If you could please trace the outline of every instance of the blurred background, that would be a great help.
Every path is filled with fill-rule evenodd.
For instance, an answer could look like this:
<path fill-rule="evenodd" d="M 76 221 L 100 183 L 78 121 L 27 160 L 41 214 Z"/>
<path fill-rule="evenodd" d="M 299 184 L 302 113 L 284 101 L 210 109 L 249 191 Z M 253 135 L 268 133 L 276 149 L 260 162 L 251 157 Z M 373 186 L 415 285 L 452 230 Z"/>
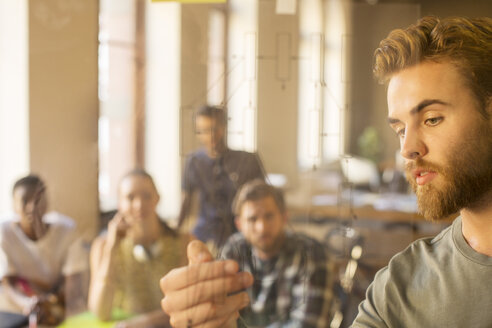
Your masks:
<path fill-rule="evenodd" d="M 226 106 L 228 113 L 228 146 L 234 148 L 259 153 L 271 182 L 286 191 L 292 227 L 326 242 L 340 260 L 340 274 L 345 275 L 344 263 L 351 258 L 353 245 L 364 245 L 356 277 L 362 294 L 374 271 L 383 266 L 392 255 L 420 236 L 434 234 L 448 223 L 426 223 L 416 212 L 415 200 L 404 180 L 397 139 L 387 125 L 385 87 L 372 78 L 372 55 L 380 40 L 394 28 L 405 27 L 425 15 L 449 16 L 462 15 L 473 17 L 492 14 L 492 2 L 485 0 L 245 0 L 179 2 L 140 0 L 0 0 L 0 213 L 11 212 L 11 187 L 16 179 L 31 172 L 38 173 L 46 180 L 51 207 L 74 218 L 81 234 L 90 240 L 100 231 L 104 214 L 116 208 L 118 181 L 125 172 L 137 166 L 146 168 L 154 177 L 161 195 L 159 214 L 172 225 L 178 216 L 181 196 L 181 178 L 185 156 L 196 148 L 193 111 L 202 104 Z"/>

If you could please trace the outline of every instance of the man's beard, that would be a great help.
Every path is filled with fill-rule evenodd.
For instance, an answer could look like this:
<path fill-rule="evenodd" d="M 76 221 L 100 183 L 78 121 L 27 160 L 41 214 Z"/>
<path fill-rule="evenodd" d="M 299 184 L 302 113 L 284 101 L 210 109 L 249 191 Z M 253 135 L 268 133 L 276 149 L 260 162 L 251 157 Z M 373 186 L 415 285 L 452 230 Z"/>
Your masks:
<path fill-rule="evenodd" d="M 474 131 L 470 131 L 471 135 L 463 139 L 461 143 L 454 146 L 446 165 L 436 165 L 420 159 L 406 164 L 406 177 L 417 196 L 419 211 L 426 219 L 435 221 L 445 219 L 463 209 L 481 205 L 480 203 L 485 195 L 492 190 L 492 130 L 486 125 L 481 122 L 481 126 Z M 421 186 L 416 183 L 416 179 L 412 176 L 411 170 L 418 167 L 438 173 L 437 178 L 441 178 L 442 186 L 438 187 L 431 182 Z"/>
<path fill-rule="evenodd" d="M 257 241 L 252 245 L 257 248 L 263 252 L 267 254 L 272 254 L 278 252 L 278 251 L 281 247 L 283 243 L 285 238 L 285 234 L 282 232 L 276 236 L 271 239 L 269 243 L 262 243 Z"/>

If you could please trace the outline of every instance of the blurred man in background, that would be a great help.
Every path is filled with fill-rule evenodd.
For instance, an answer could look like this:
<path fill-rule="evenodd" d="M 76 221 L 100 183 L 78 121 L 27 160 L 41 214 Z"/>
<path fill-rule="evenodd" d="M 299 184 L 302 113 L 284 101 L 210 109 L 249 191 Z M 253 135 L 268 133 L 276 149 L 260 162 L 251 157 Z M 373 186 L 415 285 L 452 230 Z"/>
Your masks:
<path fill-rule="evenodd" d="M 261 180 L 254 180 L 247 183 L 239 190 L 233 203 L 236 225 L 239 231 L 228 239 L 222 251 L 222 258 L 236 260 L 241 270 L 253 274 L 255 284 L 247 290 L 252 304 L 241 312 L 241 319 L 247 327 L 281 326 L 286 327 L 327 327 L 329 321 L 332 297 L 332 269 L 329 263 L 327 249 L 317 241 L 304 235 L 287 230 L 287 213 L 284 199 L 281 191 Z"/>
<path fill-rule="evenodd" d="M 189 155 L 186 161 L 182 184 L 183 194 L 182 206 L 178 221 L 178 229 L 182 226 L 190 213 L 192 202 L 192 196 L 195 191 L 199 191 L 200 201 L 197 223 L 191 232 L 200 240 L 216 248 L 220 248 L 231 234 L 237 231 L 234 225 L 234 216 L 231 209 L 232 201 L 237 190 L 246 182 L 257 178 L 264 179 L 263 167 L 257 155 L 251 153 L 229 149 L 226 144 L 226 135 L 227 117 L 225 111 L 221 108 L 209 106 L 203 106 L 196 112 L 196 134 L 203 147 Z"/>

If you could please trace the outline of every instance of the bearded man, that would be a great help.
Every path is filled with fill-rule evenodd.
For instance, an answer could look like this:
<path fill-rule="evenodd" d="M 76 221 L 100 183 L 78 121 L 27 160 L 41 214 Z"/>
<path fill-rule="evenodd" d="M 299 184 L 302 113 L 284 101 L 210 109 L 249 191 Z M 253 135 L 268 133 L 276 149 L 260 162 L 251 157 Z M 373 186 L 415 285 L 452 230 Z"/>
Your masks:
<path fill-rule="evenodd" d="M 375 73 L 381 80 L 388 81 L 388 121 L 400 139 L 402 156 L 406 159 L 407 177 L 417 194 L 420 211 L 430 220 L 438 220 L 459 211 L 460 216 L 436 237 L 418 240 L 390 260 L 389 265 L 378 272 L 369 288 L 352 327 L 492 327 L 492 73 L 492 18 L 473 19 L 424 17 L 416 25 L 393 31 L 381 43 L 375 54 Z M 197 326 L 216 327 L 234 326 L 238 310 L 247 305 L 244 293 L 232 293 L 252 284 L 252 277 L 245 273 L 237 273 L 239 267 L 233 262 L 204 262 L 210 259 L 202 244 L 192 244 L 188 254 L 191 265 L 169 273 L 161 282 L 161 288 L 166 295 L 161 306 L 175 321 L 186 315 L 188 328 Z M 220 294 L 229 295 L 226 302 L 219 303 L 215 301 Z M 194 297 L 185 297 L 195 291 Z"/>
<path fill-rule="evenodd" d="M 244 184 L 238 192 L 233 203 L 236 226 L 239 232 L 230 237 L 222 250 L 222 258 L 236 260 L 241 270 L 253 274 L 255 284 L 247 290 L 252 304 L 242 311 L 240 322 L 249 327 L 326 327 L 329 322 L 332 298 L 331 286 L 333 271 L 329 261 L 326 247 L 310 237 L 287 229 L 287 214 L 285 202 L 281 191 L 259 179 Z"/>
<path fill-rule="evenodd" d="M 492 327 L 492 162 L 492 18 L 476 19 L 453 18 L 440 20 L 434 17 L 427 17 L 405 30 L 395 30 L 381 42 L 375 54 L 375 74 L 382 80 L 389 81 L 387 93 L 388 97 L 389 123 L 400 139 L 401 153 L 406 161 L 406 176 L 417 196 L 420 212 L 429 220 L 440 220 L 460 211 L 460 215 L 450 226 L 435 237 L 418 240 L 392 259 L 387 267 L 378 272 L 359 308 L 359 313 L 352 327 Z"/>

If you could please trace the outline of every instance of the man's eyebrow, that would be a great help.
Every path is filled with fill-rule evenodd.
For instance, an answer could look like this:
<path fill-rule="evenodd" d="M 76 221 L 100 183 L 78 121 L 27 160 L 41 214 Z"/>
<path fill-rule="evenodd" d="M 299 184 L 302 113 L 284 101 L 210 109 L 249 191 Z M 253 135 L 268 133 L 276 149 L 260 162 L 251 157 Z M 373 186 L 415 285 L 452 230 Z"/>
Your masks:
<path fill-rule="evenodd" d="M 449 105 L 449 103 L 447 103 L 441 100 L 437 99 L 427 99 L 422 101 L 418 104 L 418 105 L 411 109 L 410 113 L 413 114 L 419 113 L 421 111 L 426 107 L 434 104 Z"/>
<path fill-rule="evenodd" d="M 410 110 L 410 114 L 414 115 L 418 113 L 428 106 L 435 104 L 448 105 L 450 104 L 438 99 L 437 99 L 427 99 L 422 101 L 417 105 Z M 400 122 L 400 121 L 401 120 L 390 117 L 388 117 L 388 123 L 390 124 L 394 124 Z"/>
<path fill-rule="evenodd" d="M 34 193 L 35 196 L 39 196 L 40 195 L 46 191 L 46 187 L 44 185 L 40 185 L 42 186 L 37 187 Z"/>
<path fill-rule="evenodd" d="M 387 120 L 390 125 L 393 124 L 400 122 L 400 121 L 401 120 L 397 119 L 391 117 L 388 117 Z"/>

